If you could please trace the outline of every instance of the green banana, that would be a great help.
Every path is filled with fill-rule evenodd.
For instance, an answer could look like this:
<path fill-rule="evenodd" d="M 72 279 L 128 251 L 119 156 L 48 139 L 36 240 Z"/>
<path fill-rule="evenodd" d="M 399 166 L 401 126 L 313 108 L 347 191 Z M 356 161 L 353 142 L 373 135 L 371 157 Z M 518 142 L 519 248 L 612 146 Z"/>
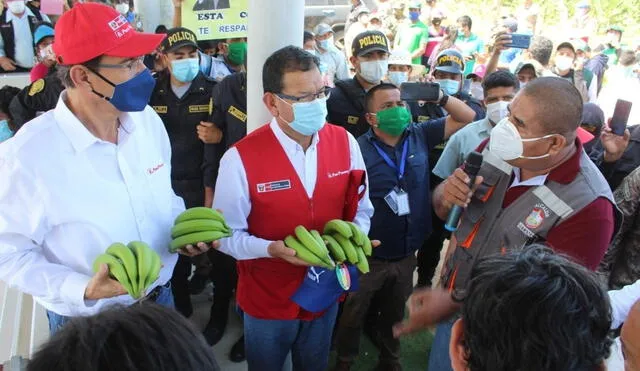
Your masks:
<path fill-rule="evenodd" d="M 195 245 L 200 242 L 208 243 L 229 236 L 229 234 L 222 231 L 206 231 L 202 232 L 197 232 L 184 235 L 176 238 L 171 242 L 170 247 L 170 252 L 175 252 L 179 249 L 187 245 Z"/>
<path fill-rule="evenodd" d="M 134 241 L 127 244 L 136 257 L 138 269 L 138 278 L 136 292 L 141 296 L 143 295 L 147 287 L 146 283 L 149 277 L 149 272 L 153 263 L 153 256 L 158 254 L 145 243 L 140 241 Z"/>
<path fill-rule="evenodd" d="M 338 263 L 342 263 L 346 260 L 346 256 L 344 251 L 338 242 L 330 235 L 322 235 L 323 238 L 326 243 L 329 250 L 334 260 Z"/>
<path fill-rule="evenodd" d="M 105 253 L 98 256 L 95 260 L 93 265 L 93 269 L 94 273 L 98 272 L 100 268 L 100 264 L 106 264 L 109 269 L 109 273 L 115 280 L 119 281 L 128 293 L 133 296 L 135 292 L 132 287 L 132 285 L 125 270 L 125 269 L 120 260 L 113 256 Z"/>
<path fill-rule="evenodd" d="M 334 238 L 340 245 L 344 251 L 347 259 L 352 265 L 358 263 L 358 255 L 355 248 L 351 242 L 349 238 L 347 238 L 342 235 L 335 233 L 333 236 Z"/>
<path fill-rule="evenodd" d="M 371 256 L 372 254 L 372 245 L 370 240 L 367 235 L 366 237 L 365 235 L 364 243 L 361 247 L 363 250 L 366 256 Z"/>
<path fill-rule="evenodd" d="M 171 231 L 171 237 L 174 239 L 183 235 L 197 232 L 210 231 L 220 231 L 229 232 L 225 227 L 223 223 L 217 220 L 209 219 L 195 219 L 181 222 L 175 225 L 174 226 Z"/>
<path fill-rule="evenodd" d="M 364 249 L 356 248 L 356 250 L 358 257 L 358 262 L 355 266 L 364 274 L 365 274 L 369 272 L 369 266 L 368 261 L 363 250 Z"/>
<path fill-rule="evenodd" d="M 159 277 L 159 273 L 162 267 L 162 263 L 159 255 L 156 251 L 152 250 L 150 251 L 154 254 L 151 254 L 151 264 L 148 270 L 148 274 L 144 282 L 144 288 L 145 290 L 156 281 Z"/>
<path fill-rule="evenodd" d="M 226 226 L 224 219 L 221 213 L 214 209 L 205 207 L 195 207 L 186 210 L 179 215 L 175 220 L 174 224 L 178 224 L 185 221 L 189 220 L 204 219 L 210 219 L 218 221 L 222 223 Z"/>
<path fill-rule="evenodd" d="M 357 246 L 361 246 L 365 243 L 364 241 L 367 237 L 360 229 L 357 225 L 351 222 L 347 222 L 352 232 L 353 236 L 352 238 L 354 242 Z"/>
<path fill-rule="evenodd" d="M 316 239 L 304 226 L 300 225 L 295 228 L 295 234 L 298 240 L 311 252 L 323 261 L 328 264 L 330 264 L 330 259 L 328 250 L 324 244 L 324 242 L 320 242 L 316 240 Z M 322 239 L 319 240 L 322 241 Z"/>
<path fill-rule="evenodd" d="M 136 257 L 130 248 L 121 243 L 114 243 L 107 248 L 106 253 L 120 260 L 124 268 L 127 275 L 133 291 L 132 296 L 137 299 L 139 296 L 140 289 L 138 285 L 139 278 L 138 267 Z"/>
<path fill-rule="evenodd" d="M 333 219 L 326 224 L 324 228 L 324 234 L 339 234 L 347 238 L 351 238 L 353 235 L 351 228 L 346 222 L 338 219 Z"/>
<path fill-rule="evenodd" d="M 313 253 L 306 248 L 306 246 L 299 241 L 293 236 L 289 234 L 284 241 L 286 246 L 291 248 L 296 251 L 296 256 L 302 260 L 314 266 L 324 267 L 328 269 L 334 269 L 336 264 L 329 264 L 321 259 Z"/>

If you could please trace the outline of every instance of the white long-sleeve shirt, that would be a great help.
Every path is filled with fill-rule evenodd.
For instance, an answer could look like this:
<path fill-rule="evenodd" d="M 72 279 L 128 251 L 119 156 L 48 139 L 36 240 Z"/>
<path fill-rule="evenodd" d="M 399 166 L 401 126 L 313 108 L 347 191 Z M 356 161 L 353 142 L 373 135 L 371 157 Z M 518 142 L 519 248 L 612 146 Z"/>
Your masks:
<path fill-rule="evenodd" d="M 616 329 L 624 323 L 633 305 L 640 299 L 640 279 L 634 283 L 626 286 L 619 290 L 611 290 L 608 292 L 612 309 L 612 323 L 611 328 Z"/>
<path fill-rule="evenodd" d="M 36 17 L 28 7 L 25 7 L 25 12 L 21 18 L 15 15 L 10 11 L 6 11 L 6 22 L 12 22 L 14 31 L 15 51 L 15 61 L 18 66 L 25 68 L 30 68 L 34 66 L 34 55 L 33 36 L 29 22 L 28 16 Z M 4 48 L 5 48 L 5 43 L 1 36 L 0 39 L 0 56 L 6 56 Z M 49 18 L 45 14 L 41 14 L 44 22 L 51 22 Z"/>
<path fill-rule="evenodd" d="M 240 156 L 236 148 L 232 147 L 223 156 L 220 163 L 220 167 L 213 204 L 216 209 L 222 210 L 228 225 L 233 231 L 232 236 L 221 241 L 221 251 L 239 260 L 244 260 L 269 257 L 268 246 L 272 241 L 259 238 L 249 234 L 247 220 L 251 210 L 251 203 L 246 173 Z M 309 197 L 312 197 L 315 188 L 317 176 L 317 147 L 319 140 L 319 135 L 314 135 L 310 146 L 305 153 L 299 144 L 287 136 L 273 119 L 269 125 L 293 166 L 303 185 Z M 373 206 L 369 198 L 368 185 L 367 179 L 367 188 L 363 198 L 359 201 L 356 216 L 354 222 L 367 234 L 370 227 L 370 219 L 374 211 Z M 366 170 L 365 164 L 357 142 L 348 132 L 351 165 L 350 170 Z M 264 166 L 268 166 L 267 160 Z"/>
<path fill-rule="evenodd" d="M 0 267 L 0 278 L 11 286 L 31 295 L 47 309 L 65 316 L 91 315 L 112 304 L 130 305 L 134 300 L 128 295 L 94 301 L 84 300 L 86 286 L 93 275 L 92 266 L 95 258 L 115 242 L 127 243 L 136 240 L 144 241 L 160 254 L 163 265 L 159 278 L 147 292 L 171 279 L 177 256 L 168 252 L 170 232 L 175 216 L 184 210 L 184 203 L 171 189 L 171 147 L 162 121 L 149 106 L 143 112 L 121 114 L 117 145 L 95 138 L 65 105 L 66 95 L 63 91 L 56 108 L 29 122 L 11 139 L 0 144 Z"/>

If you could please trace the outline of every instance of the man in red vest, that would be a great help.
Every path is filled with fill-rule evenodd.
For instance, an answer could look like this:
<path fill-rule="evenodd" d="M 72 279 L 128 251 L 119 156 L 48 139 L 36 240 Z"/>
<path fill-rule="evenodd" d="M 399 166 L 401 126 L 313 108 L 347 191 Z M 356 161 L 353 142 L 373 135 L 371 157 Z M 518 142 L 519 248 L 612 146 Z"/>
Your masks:
<path fill-rule="evenodd" d="M 338 309 L 337 296 L 329 295 L 322 297 L 321 290 L 307 292 L 302 296 L 315 302 L 326 300 L 320 311 L 303 309 L 292 297 L 300 298 L 298 290 L 305 280 L 335 280 L 335 272 L 311 268 L 282 242 L 299 224 L 311 229 L 321 230 L 328 221 L 336 218 L 355 222 L 364 232 L 368 232 L 373 209 L 366 188 L 365 165 L 356 140 L 342 128 L 325 123 L 328 88 L 323 85 L 318 58 L 296 47 L 289 46 L 275 52 L 267 59 L 263 68 L 264 103 L 273 116 L 270 123 L 251 133 L 227 151 L 221 160 L 213 207 L 223 211 L 234 235 L 222 241 L 221 251 L 237 259 L 239 279 L 236 299 L 244 314 L 245 347 L 249 370 L 281 370 L 290 352 L 294 370 L 319 371 L 327 368 L 331 337 Z"/>

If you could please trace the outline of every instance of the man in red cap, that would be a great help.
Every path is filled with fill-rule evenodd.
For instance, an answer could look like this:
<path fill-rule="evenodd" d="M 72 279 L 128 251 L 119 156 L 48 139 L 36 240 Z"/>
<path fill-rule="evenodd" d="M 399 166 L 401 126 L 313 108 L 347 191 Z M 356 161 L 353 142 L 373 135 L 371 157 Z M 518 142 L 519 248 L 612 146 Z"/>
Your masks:
<path fill-rule="evenodd" d="M 55 31 L 58 38 L 54 47 L 58 59 L 60 77 L 65 88 L 55 108 L 25 125 L 18 135 L 0 145 L 0 172 L 12 181 L 0 183 L 0 280 L 31 295 L 47 309 L 51 333 L 56 333 L 71 317 L 92 315 L 111 305 L 129 305 L 135 302 L 121 283 L 111 278 L 106 263 L 92 269 L 95 259 L 115 242 L 144 241 L 161 256 L 162 264 L 159 278 L 144 291 L 145 299 L 173 308 L 173 299 L 169 283 L 177 258 L 168 252 L 169 233 L 175 217 L 184 209 L 184 203 L 171 189 L 171 151 L 168 137 L 161 120 L 147 104 L 155 83 L 140 57 L 156 49 L 164 35 L 137 33 L 124 17 L 108 6 L 94 3 L 78 4 L 60 18 Z M 192 256 L 208 250 L 209 246 L 200 243 L 195 246 L 186 246 L 179 252 Z"/>

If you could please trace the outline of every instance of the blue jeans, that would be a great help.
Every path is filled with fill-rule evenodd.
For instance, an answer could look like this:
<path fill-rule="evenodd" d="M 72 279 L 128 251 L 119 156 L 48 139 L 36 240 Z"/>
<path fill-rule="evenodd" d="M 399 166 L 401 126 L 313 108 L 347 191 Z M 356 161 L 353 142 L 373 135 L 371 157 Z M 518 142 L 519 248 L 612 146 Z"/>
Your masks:
<path fill-rule="evenodd" d="M 436 332 L 429 357 L 429 362 L 428 371 L 452 371 L 451 362 L 449 351 L 449 346 L 451 337 L 452 329 L 455 319 L 451 319 L 440 323 L 437 326 Z"/>
<path fill-rule="evenodd" d="M 63 327 L 63 325 L 69 321 L 74 317 L 71 317 L 60 315 L 51 311 L 47 310 L 47 315 L 49 323 L 50 335 L 52 336 Z M 159 293 L 158 297 L 156 298 L 155 303 L 170 308 L 175 308 L 173 296 L 171 289 L 171 287 L 161 287 Z"/>
<path fill-rule="evenodd" d="M 258 319 L 245 313 L 244 318 L 245 350 L 249 371 L 281 371 L 290 352 L 293 370 L 316 371 L 323 371 L 327 370 L 332 334 L 338 310 L 338 304 L 334 303 L 323 316 L 312 321 L 290 320 L 268 320 Z"/>

